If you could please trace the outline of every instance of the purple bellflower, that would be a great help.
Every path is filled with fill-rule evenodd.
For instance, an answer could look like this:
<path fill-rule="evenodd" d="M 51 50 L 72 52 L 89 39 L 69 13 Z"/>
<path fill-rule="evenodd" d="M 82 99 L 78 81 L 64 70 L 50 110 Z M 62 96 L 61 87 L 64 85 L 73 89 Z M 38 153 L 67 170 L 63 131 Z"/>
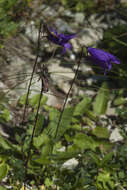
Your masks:
<path fill-rule="evenodd" d="M 51 30 L 47 29 L 49 30 L 47 38 L 49 39 L 47 40 L 49 40 L 55 44 L 57 44 L 63 47 L 64 47 L 62 54 L 64 54 L 66 52 L 66 48 L 67 49 L 71 50 L 72 46 L 69 42 L 69 40 L 70 40 L 76 36 L 76 34 L 67 35 L 61 34 L 63 33 L 59 34 L 54 30 L 52 28 Z"/>
<path fill-rule="evenodd" d="M 110 71 L 112 67 L 112 63 L 119 64 L 120 64 L 120 60 L 118 58 L 111 54 L 102 50 L 95 48 L 89 47 L 88 46 L 87 51 L 90 55 L 88 57 L 91 61 L 98 65 L 102 67 L 104 71 L 104 76 L 106 73 L 106 67 L 107 67 L 109 71 Z"/>

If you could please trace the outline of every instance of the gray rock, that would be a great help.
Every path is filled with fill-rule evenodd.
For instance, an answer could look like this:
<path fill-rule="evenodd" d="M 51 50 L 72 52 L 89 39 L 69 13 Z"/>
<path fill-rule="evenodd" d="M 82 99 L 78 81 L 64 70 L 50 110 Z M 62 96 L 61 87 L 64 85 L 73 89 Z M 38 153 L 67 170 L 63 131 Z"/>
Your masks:
<path fill-rule="evenodd" d="M 64 10 L 62 14 L 64 16 L 71 17 L 69 18 L 74 18 L 74 14 L 69 10 Z"/>
<path fill-rule="evenodd" d="M 112 107 L 111 106 L 111 100 L 108 104 L 107 111 L 106 110 L 106 115 L 110 115 L 109 116 L 113 115 L 117 115 L 116 112 L 116 108 Z"/>
<path fill-rule="evenodd" d="M 59 18 L 58 17 L 55 21 L 55 24 L 59 31 L 63 33 L 67 32 L 71 33 L 75 33 L 75 32 L 70 26 L 70 24 L 69 24 L 65 21 Z"/>
<path fill-rule="evenodd" d="M 72 70 L 72 69 L 61 67 L 58 63 L 53 63 L 54 62 L 56 61 L 54 60 L 53 62 L 52 60 L 52 64 L 50 64 L 48 68 L 49 68 L 49 72 L 52 74 L 50 74 L 51 78 L 52 79 L 54 84 L 56 85 L 62 90 L 66 93 L 67 93 L 70 87 L 69 81 L 73 79 L 75 74 L 74 73 Z"/>
<path fill-rule="evenodd" d="M 75 158 L 71 158 L 73 159 L 70 159 L 63 164 L 61 168 L 62 169 L 66 169 L 71 170 L 75 168 L 78 164 L 78 162 Z"/>
<path fill-rule="evenodd" d="M 85 16 L 83 13 L 78 13 L 78 11 L 75 15 L 75 22 L 80 23 L 78 24 L 82 24 L 84 20 Z"/>
<path fill-rule="evenodd" d="M 54 7 L 47 6 L 46 7 L 43 11 L 43 15 L 46 17 L 51 17 L 49 16 L 55 17 L 59 14 L 58 13 L 55 9 L 52 8 Z"/>
<path fill-rule="evenodd" d="M 37 42 L 38 36 L 38 30 L 35 26 L 35 25 L 34 21 L 31 21 L 31 22 L 27 24 L 25 29 L 25 33 L 28 38 L 35 43 Z"/>
<path fill-rule="evenodd" d="M 109 140 L 113 142 L 122 141 L 124 139 L 120 134 L 119 129 L 117 128 L 115 128 L 112 132 L 109 139 L 111 139 Z"/>

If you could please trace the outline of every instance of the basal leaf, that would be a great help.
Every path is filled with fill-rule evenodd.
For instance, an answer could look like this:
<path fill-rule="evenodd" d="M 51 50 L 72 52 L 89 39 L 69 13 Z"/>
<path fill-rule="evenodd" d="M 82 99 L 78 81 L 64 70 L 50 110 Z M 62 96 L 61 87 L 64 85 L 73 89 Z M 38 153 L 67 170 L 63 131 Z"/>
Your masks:
<path fill-rule="evenodd" d="M 110 133 L 106 127 L 104 127 L 96 126 L 95 129 L 94 128 L 92 132 L 96 137 L 108 139 L 110 135 Z"/>
<path fill-rule="evenodd" d="M 0 116 L 0 117 L 6 121 L 9 121 L 10 119 L 10 114 L 9 110 L 5 108 L 2 112 Z"/>
<path fill-rule="evenodd" d="M 37 149 L 41 146 L 45 144 L 48 144 L 50 141 L 49 137 L 45 134 L 43 132 L 40 136 L 36 137 L 34 137 L 33 143 L 34 145 Z"/>
<path fill-rule="evenodd" d="M 113 101 L 115 102 L 113 102 L 115 106 L 117 106 L 122 105 L 127 103 L 127 99 L 126 99 L 122 97 L 118 97 Z"/>
<path fill-rule="evenodd" d="M 39 157 L 39 158 L 34 159 L 35 162 L 40 164 L 47 165 L 51 164 L 51 160 L 48 155 L 47 157 L 42 155 L 40 156 Z"/>
<path fill-rule="evenodd" d="M 90 98 L 87 96 L 85 96 L 82 101 L 78 103 L 76 107 L 75 106 L 74 116 L 81 116 L 87 111 L 91 104 L 91 98 Z"/>
<path fill-rule="evenodd" d="M 114 153 L 113 152 L 109 152 L 109 153 L 105 155 L 103 159 L 101 161 L 102 166 L 103 166 L 109 162 L 111 159 L 112 161 L 112 157 Z"/>
<path fill-rule="evenodd" d="M 65 131 L 69 129 L 71 121 L 72 121 L 72 119 L 74 108 L 66 108 L 64 111 L 60 122 L 59 125 L 57 133 L 57 137 L 58 139 L 62 136 L 64 135 Z M 49 115 L 49 117 L 50 121 L 48 126 L 44 131 L 44 133 L 48 134 L 49 136 L 54 138 L 56 134 L 56 132 L 57 126 L 59 121 L 60 113 L 58 110 L 54 109 L 53 109 Z"/>
<path fill-rule="evenodd" d="M 95 113 L 100 114 L 105 114 L 105 112 L 106 112 L 109 99 L 109 89 L 106 82 L 105 81 L 99 90 L 97 95 L 93 104 L 93 109 Z"/>
<path fill-rule="evenodd" d="M 1 180 L 6 177 L 6 176 L 8 172 L 9 166 L 3 162 L 4 163 L 0 164 L 0 180 Z"/>
<path fill-rule="evenodd" d="M 114 145 L 114 143 L 112 143 L 109 141 L 105 141 L 105 139 L 101 139 L 103 140 L 100 139 L 95 141 L 98 143 L 98 144 L 102 153 L 106 153 L 112 150 Z"/>
<path fill-rule="evenodd" d="M 86 149 L 90 149 L 94 151 L 96 148 L 97 146 L 98 148 L 98 143 L 95 142 L 97 141 L 93 141 L 95 140 L 91 137 L 86 135 L 87 134 L 77 133 L 74 138 L 73 140 L 75 145 L 84 150 Z"/>
<path fill-rule="evenodd" d="M 51 178 L 47 178 L 46 177 L 45 182 L 46 187 L 49 187 L 53 185 L 53 180 L 49 179 Z"/>
<path fill-rule="evenodd" d="M 0 136 L 0 147 L 1 147 L 6 150 L 8 150 L 12 148 L 12 146 L 4 137 Z"/>
<path fill-rule="evenodd" d="M 30 105 L 34 107 L 37 107 L 39 102 L 40 94 L 35 94 L 37 95 L 32 95 L 34 96 L 30 97 L 29 102 Z M 46 96 L 42 96 L 40 105 L 44 105 L 46 103 L 47 99 L 47 97 Z"/>
<path fill-rule="evenodd" d="M 98 166 L 100 166 L 100 160 L 98 155 L 92 152 L 89 153 L 90 156 L 97 165 Z"/>
<path fill-rule="evenodd" d="M 20 101 L 19 99 L 19 104 L 24 105 L 25 105 L 26 101 L 27 94 L 23 94 L 25 95 L 21 96 Z"/>
<path fill-rule="evenodd" d="M 113 178 L 108 171 L 103 171 L 102 173 L 101 171 L 97 177 L 97 183 L 101 185 L 103 186 L 101 187 L 105 190 L 112 189 L 114 189 L 115 185 L 115 183 L 113 179 Z"/>
<path fill-rule="evenodd" d="M 47 144 L 43 146 L 41 151 L 41 155 L 45 157 L 46 156 L 50 155 L 52 152 L 52 145 L 51 144 Z"/>
<path fill-rule="evenodd" d="M 0 186 L 0 190 L 7 190 L 7 188 Z"/>
<path fill-rule="evenodd" d="M 72 145 L 68 146 L 68 149 L 66 151 L 60 152 L 56 151 L 58 152 L 53 156 L 53 158 L 51 159 L 59 161 L 63 161 L 73 158 L 80 153 L 80 151 L 78 147 L 79 146 L 74 145 L 70 146 Z"/>

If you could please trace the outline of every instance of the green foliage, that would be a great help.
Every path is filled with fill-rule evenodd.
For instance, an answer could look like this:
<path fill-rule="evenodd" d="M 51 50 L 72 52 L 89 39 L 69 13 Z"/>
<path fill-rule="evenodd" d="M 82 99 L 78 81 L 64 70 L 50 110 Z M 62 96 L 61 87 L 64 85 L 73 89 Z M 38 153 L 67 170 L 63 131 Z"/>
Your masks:
<path fill-rule="evenodd" d="M 10 142 L 5 139 L 1 136 L 0 137 L 0 147 L 4 149 L 4 150 L 8 150 L 12 148 L 12 146 Z"/>
<path fill-rule="evenodd" d="M 96 126 L 92 131 L 90 125 L 88 129 L 83 128 L 84 122 L 86 117 L 95 122 L 98 120 L 95 116 L 91 118 L 91 114 L 87 114 L 93 112 L 92 107 L 93 102 L 97 102 L 96 97 L 93 101 L 90 97 L 85 96 L 79 103 L 72 108 L 66 108 L 63 113 L 63 117 L 59 126 L 57 135 L 55 140 L 56 127 L 59 119 L 60 113 L 56 108 L 51 108 L 47 106 L 45 108 L 49 114 L 49 121 L 47 126 L 42 130 L 42 126 L 44 123 L 44 116 L 40 113 L 38 121 L 34 139 L 33 140 L 33 146 L 31 152 L 31 157 L 28 166 L 28 179 L 32 178 L 35 183 L 39 183 L 43 180 L 46 188 L 53 188 L 54 184 L 56 184 L 62 189 L 68 189 L 68 183 L 70 184 L 69 189 L 85 188 L 86 189 L 97 189 L 99 190 L 104 189 L 108 190 L 112 189 L 116 186 L 118 182 L 121 183 L 119 179 L 125 182 L 124 180 L 126 177 L 124 170 L 118 172 L 118 176 L 116 179 L 117 171 L 115 161 L 117 165 L 117 158 L 119 161 L 119 154 L 115 156 L 114 152 L 110 152 L 114 146 L 110 143 L 109 138 L 110 135 L 108 130 L 106 127 Z M 1 179 L 8 175 L 8 167 L 10 172 L 15 174 L 11 176 L 11 184 L 15 190 L 17 180 L 23 182 L 24 176 L 23 164 L 21 147 L 20 143 L 22 142 L 23 134 L 16 134 L 18 145 L 13 145 L 8 141 L 1 137 L 1 150 L 2 156 L 5 156 L 7 162 L 2 163 L 0 166 L 3 167 L 1 171 L 3 171 Z M 27 136 L 24 143 L 24 149 L 25 153 L 24 155 L 26 158 L 32 131 L 33 126 L 29 124 L 27 131 Z M 75 158 L 78 162 L 75 170 L 71 170 L 63 167 L 63 164 L 71 158 Z M 36 107 L 38 100 L 38 95 L 36 100 L 35 95 L 31 105 L 36 111 Z M 97 95 L 101 92 L 103 95 L 104 85 L 100 89 Z M 105 104 L 102 103 L 100 108 L 105 110 Z M 67 147 L 62 151 L 59 150 L 64 146 Z M 122 159 L 122 164 L 124 164 L 126 160 Z M 98 174 L 97 170 L 101 170 Z M 9 159 L 11 154 L 11 160 Z M 105 88 L 107 88 L 106 84 Z M 104 98 L 102 95 L 102 99 Z M 44 107 L 44 103 L 42 106 Z"/>
<path fill-rule="evenodd" d="M 37 109 L 39 98 L 40 98 L 40 94 L 35 94 L 37 95 L 33 95 L 30 99 L 29 97 L 29 103 L 32 107 L 36 107 Z M 47 97 L 45 96 L 43 96 L 40 103 L 41 106 L 46 103 L 47 99 Z"/>
<path fill-rule="evenodd" d="M 122 96 L 124 91 L 122 89 L 116 96 L 112 96 L 107 83 L 103 83 L 94 98 L 92 98 L 85 96 L 75 105 L 71 107 L 67 106 L 63 113 L 63 115 L 56 135 L 56 130 L 60 115 L 60 111 L 57 109 L 46 105 L 46 99 L 44 98 L 41 105 L 42 112 L 39 112 L 39 115 L 34 135 L 30 159 L 28 163 L 28 168 L 27 179 L 28 183 L 37 185 L 44 184 L 45 188 L 53 189 L 56 184 L 61 190 L 71 189 L 83 189 L 108 190 L 121 187 L 126 188 L 127 186 L 126 164 L 127 158 L 126 140 L 121 147 L 119 143 L 114 143 L 110 142 L 110 132 L 107 127 L 101 120 L 101 115 L 106 113 L 108 102 L 112 101 L 117 110 L 122 105 L 127 104 L 123 100 Z M 39 94 L 32 96 L 29 100 L 29 107 L 31 107 L 33 111 L 31 117 L 29 117 L 26 130 L 21 132 L 16 132 L 14 135 L 17 143 L 15 144 L 1 136 L 0 137 L 0 165 L 1 173 L 0 178 L 3 179 L 8 175 L 10 179 L 10 185 L 16 190 L 21 188 L 24 178 L 24 160 L 28 156 L 28 152 L 33 128 L 33 124 L 39 99 Z M 77 161 L 77 165 L 70 164 L 69 167 L 65 167 L 66 162 L 73 158 Z M 19 106 L 25 103 L 25 95 L 20 102 Z M 23 141 L 24 143 L 23 149 L 24 155 L 21 147 Z M 127 135 L 124 133 L 123 138 L 127 139 Z M 48 115 L 48 121 L 44 114 Z M 17 181 L 21 183 L 17 186 Z M 4 118 L 4 115 L 0 116 Z M 122 101 L 118 99 L 122 99 Z"/>
<path fill-rule="evenodd" d="M 82 11 L 89 11 L 87 10 L 92 11 L 95 9 L 96 3 L 95 2 L 91 0 L 86 0 L 85 2 L 82 0 L 78 0 L 80 1 L 76 0 L 72 1 L 66 0 L 62 0 L 63 5 L 67 7 L 68 8 L 74 8 L 72 9 L 79 12 Z"/>
<path fill-rule="evenodd" d="M 110 134 L 107 128 L 96 126 L 94 130 L 93 129 L 93 134 L 97 137 L 101 138 L 105 138 L 108 139 L 110 135 Z"/>
<path fill-rule="evenodd" d="M 17 2 L 17 0 L 7 1 L 9 0 L 0 0 L 0 35 L 4 36 L 8 36 L 13 30 L 15 30 L 18 25 L 13 21 L 11 20 L 11 16 L 10 14 L 11 10 L 13 7 Z"/>
<path fill-rule="evenodd" d="M 76 107 L 74 112 L 74 116 L 81 116 L 85 113 L 87 113 L 91 104 L 91 98 L 90 98 L 86 96 L 85 96 L 82 101 L 79 102 Z"/>
<path fill-rule="evenodd" d="M 74 139 L 74 144 L 79 148 L 82 150 L 90 149 L 91 150 L 95 151 L 96 149 L 97 146 L 98 148 L 98 143 L 95 142 L 93 138 L 88 136 L 84 134 L 78 134 L 80 133 L 76 134 L 75 138 Z"/>
<path fill-rule="evenodd" d="M 96 13 L 101 11 L 105 9 L 103 8 L 107 5 L 108 7 L 109 3 L 109 2 L 105 0 L 99 3 L 99 0 L 98 2 L 93 0 L 72 0 L 74 1 L 70 0 L 61 0 L 62 3 L 65 7 L 74 11 L 81 12 L 85 12 L 87 14 L 91 14 L 96 12 Z M 115 2 L 114 5 L 115 7 Z"/>
<path fill-rule="evenodd" d="M 6 177 L 8 172 L 9 166 L 5 163 L 4 162 L 0 164 L 0 180 L 1 180 Z"/>
<path fill-rule="evenodd" d="M 113 178 L 114 177 L 111 177 L 109 172 L 107 171 L 103 171 L 102 173 L 101 171 L 97 177 L 96 185 L 97 189 L 102 190 L 108 190 L 110 187 L 110 189 L 114 189 L 115 185 Z"/>
<path fill-rule="evenodd" d="M 0 190 L 7 190 L 7 189 L 1 186 L 0 185 Z"/>
<path fill-rule="evenodd" d="M 14 34 L 19 24 L 18 23 L 19 17 L 22 16 L 22 13 L 25 8 L 28 7 L 29 2 L 28 2 L 25 0 L 21 1 L 17 0 L 0 0 L 0 36 L 5 38 L 10 36 L 13 32 Z"/>
<path fill-rule="evenodd" d="M 50 137 L 49 139 L 48 135 L 42 133 L 42 134 L 37 137 L 34 137 L 34 142 L 33 143 L 36 148 L 39 148 L 43 145 L 45 145 L 49 143 L 50 141 Z"/>
<path fill-rule="evenodd" d="M 103 83 L 102 87 L 99 89 L 101 90 L 99 90 L 94 103 L 93 105 L 93 109 L 95 113 L 100 114 L 105 114 L 105 112 L 106 112 L 109 99 L 109 91 L 108 87 L 106 83 Z"/>
<path fill-rule="evenodd" d="M 8 109 L 4 107 L 3 108 L 2 106 L 1 111 L 0 119 L 7 121 L 11 120 L 10 119 L 10 113 Z"/>

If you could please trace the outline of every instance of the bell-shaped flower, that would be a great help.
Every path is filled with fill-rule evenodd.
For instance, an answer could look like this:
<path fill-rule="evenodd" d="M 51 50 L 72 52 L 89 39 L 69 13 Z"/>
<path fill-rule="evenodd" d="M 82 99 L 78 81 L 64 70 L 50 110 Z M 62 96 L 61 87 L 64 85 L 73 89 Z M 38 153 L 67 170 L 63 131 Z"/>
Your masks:
<path fill-rule="evenodd" d="M 88 47 L 87 50 L 89 54 L 88 58 L 94 63 L 102 67 L 104 71 L 104 76 L 106 73 L 106 67 L 107 67 L 109 71 L 110 71 L 112 67 L 112 63 L 119 64 L 120 64 L 120 60 L 118 58 L 111 54 L 102 50 L 96 48 Z"/>
<path fill-rule="evenodd" d="M 71 50 L 72 46 L 69 42 L 70 39 L 71 41 L 71 39 L 76 37 L 76 34 L 67 35 L 61 34 L 63 33 L 59 34 L 54 30 L 50 29 L 52 30 L 49 30 L 48 35 L 47 37 L 49 41 L 53 42 L 55 44 L 62 46 L 64 48 L 62 53 L 63 55 L 66 51 L 66 49 L 67 49 Z"/>

